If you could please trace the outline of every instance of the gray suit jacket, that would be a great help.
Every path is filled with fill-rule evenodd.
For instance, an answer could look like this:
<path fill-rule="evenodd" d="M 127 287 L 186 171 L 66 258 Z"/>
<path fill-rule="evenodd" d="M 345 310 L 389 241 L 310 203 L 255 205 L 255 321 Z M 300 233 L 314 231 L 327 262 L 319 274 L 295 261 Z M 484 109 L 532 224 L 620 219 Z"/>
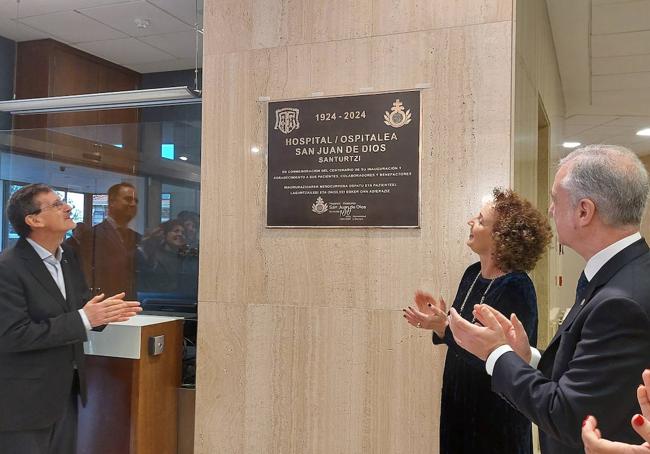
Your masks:
<path fill-rule="evenodd" d="M 69 397 L 72 389 L 74 365 L 78 368 L 82 403 L 86 398 L 85 370 L 83 344 L 87 337 L 86 330 L 78 311 L 90 297 L 78 262 L 73 252 L 64 246 L 62 264 L 67 296 L 65 300 L 54 280 L 36 252 L 26 240 L 22 239 L 12 248 L 0 253 L 0 431 L 33 430 L 49 426 L 62 416 L 65 402 Z"/>
<path fill-rule="evenodd" d="M 581 423 L 587 415 L 596 415 L 602 435 L 608 439 L 636 444 L 643 442 L 630 426 L 630 418 L 639 411 L 636 393 L 642 371 L 650 366 L 650 252 L 645 240 L 641 239 L 617 254 L 599 270 L 587 287 L 583 304 L 577 303 L 543 354 L 537 369 L 532 368 L 512 352 L 504 354 L 496 363 L 492 378 L 492 389 L 506 398 L 541 429 L 540 440 L 543 454 L 583 454 L 584 450 L 581 440 Z"/>

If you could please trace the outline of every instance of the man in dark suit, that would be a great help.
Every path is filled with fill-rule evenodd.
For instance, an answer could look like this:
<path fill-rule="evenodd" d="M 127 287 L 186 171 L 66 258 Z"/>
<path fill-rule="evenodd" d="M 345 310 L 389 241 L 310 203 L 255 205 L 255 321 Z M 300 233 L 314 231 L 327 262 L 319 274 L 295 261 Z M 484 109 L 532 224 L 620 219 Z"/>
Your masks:
<path fill-rule="evenodd" d="M 648 195 L 648 175 L 643 165 L 633 153 L 621 147 L 594 144 L 574 151 L 561 161 L 552 189 L 552 202 L 549 212 L 554 219 L 560 243 L 570 246 L 588 262 L 578 284 L 575 303 L 540 359 L 537 351 L 531 347 L 516 317 L 505 318 L 484 305 L 475 308 L 475 314 L 483 326 L 473 325 L 463 320 L 452 310 L 449 317 L 450 327 L 458 343 L 486 362 L 486 370 L 492 377 L 492 389 L 503 396 L 541 429 L 540 441 L 543 454 L 582 454 L 581 423 L 589 415 L 596 416 L 603 436 L 612 440 L 637 444 L 643 442 L 628 422 L 639 410 L 635 395 L 640 373 L 650 365 L 650 250 L 638 231 Z"/>
<path fill-rule="evenodd" d="M 89 300 L 89 292 L 75 255 L 68 247 L 61 247 L 64 235 L 76 225 L 70 217 L 71 207 L 63 201 L 47 185 L 33 184 L 24 187 L 12 195 L 7 208 L 7 216 L 14 229 L 21 237 L 15 246 L 0 253 L 0 452 L 4 454 L 72 454 L 76 452 L 77 397 L 85 404 L 86 390 L 83 343 L 86 339 L 88 330 L 101 327 L 111 322 L 124 321 L 140 311 L 138 302 L 123 301 L 123 293 L 105 299 L 101 294 Z"/>
<path fill-rule="evenodd" d="M 91 288 L 106 294 L 113 294 L 124 290 L 127 299 L 134 299 L 136 295 L 136 254 L 137 246 L 142 236 L 127 226 L 136 217 L 138 200 L 135 187 L 131 183 L 123 182 L 111 186 L 108 191 L 108 210 L 106 219 L 81 236 L 79 244 L 79 254 L 86 279 Z"/>

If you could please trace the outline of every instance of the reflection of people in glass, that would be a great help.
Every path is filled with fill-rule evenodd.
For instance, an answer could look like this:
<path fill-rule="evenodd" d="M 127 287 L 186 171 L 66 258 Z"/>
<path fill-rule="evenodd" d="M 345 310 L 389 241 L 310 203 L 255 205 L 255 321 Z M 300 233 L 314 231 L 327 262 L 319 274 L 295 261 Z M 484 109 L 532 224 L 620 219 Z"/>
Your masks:
<path fill-rule="evenodd" d="M 194 248 L 197 249 L 199 241 L 199 231 L 200 219 L 199 214 L 191 211 L 184 210 L 179 213 L 177 218 L 181 223 L 185 230 L 185 238 L 188 249 Z"/>
<path fill-rule="evenodd" d="M 484 303 L 509 316 L 514 313 L 533 342 L 537 336 L 537 310 L 535 289 L 526 272 L 533 269 L 551 238 L 551 230 L 544 216 L 528 202 L 513 192 L 494 189 L 492 200 L 486 202 L 476 216 L 469 220 L 470 232 L 467 244 L 479 257 L 480 261 L 469 266 L 463 275 L 452 307 L 469 321 L 474 322 L 474 305 Z M 434 344 L 448 346 L 443 377 L 440 428 L 440 454 L 447 454 L 527 454 L 532 452 L 531 424 L 526 418 L 490 389 L 490 378 L 485 372 L 485 363 L 462 349 L 455 341 L 447 322 L 447 307 L 441 297 L 438 301 L 430 294 L 418 291 L 415 296 L 415 306 L 404 309 L 406 321 L 415 327 L 432 331 Z"/>
<path fill-rule="evenodd" d="M 140 274 L 138 286 L 139 290 L 149 292 L 172 293 L 179 295 L 196 295 L 197 275 L 193 271 L 197 257 L 188 255 L 186 249 L 185 229 L 179 220 L 171 220 L 162 224 L 143 240 L 140 249 L 141 253 Z"/>
<path fill-rule="evenodd" d="M 97 291 L 107 294 L 114 294 L 124 290 L 128 299 L 135 298 L 135 256 L 137 246 L 142 236 L 127 226 L 133 220 L 136 214 L 138 201 L 135 187 L 129 183 L 123 182 L 110 187 L 108 191 L 108 205 L 107 216 L 104 221 L 92 228 L 91 232 L 83 237 L 81 241 L 81 255 L 85 274 L 89 285 Z"/>
<path fill-rule="evenodd" d="M 72 231 L 72 236 L 64 241 L 64 245 L 65 244 L 71 247 L 78 253 L 81 246 L 82 239 L 89 233 L 91 229 L 83 222 L 77 222 L 76 227 Z"/>

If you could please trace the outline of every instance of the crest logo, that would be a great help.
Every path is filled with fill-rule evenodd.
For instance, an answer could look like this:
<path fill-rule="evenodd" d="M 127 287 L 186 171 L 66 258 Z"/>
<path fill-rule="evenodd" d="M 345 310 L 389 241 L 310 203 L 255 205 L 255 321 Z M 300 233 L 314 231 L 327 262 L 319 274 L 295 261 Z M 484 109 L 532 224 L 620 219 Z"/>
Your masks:
<path fill-rule="evenodd" d="M 274 129 L 279 130 L 285 134 L 288 134 L 300 127 L 299 120 L 299 108 L 282 108 L 275 111 L 276 120 Z"/>
<path fill-rule="evenodd" d="M 410 109 L 405 112 L 402 102 L 398 99 L 396 99 L 390 112 L 386 111 L 384 117 L 384 123 L 395 128 L 399 128 L 411 122 L 411 116 Z"/>
<path fill-rule="evenodd" d="M 324 202 L 322 198 L 318 197 L 316 201 L 316 203 L 312 204 L 312 212 L 313 212 L 319 215 L 326 213 L 328 210 L 328 204 Z"/>

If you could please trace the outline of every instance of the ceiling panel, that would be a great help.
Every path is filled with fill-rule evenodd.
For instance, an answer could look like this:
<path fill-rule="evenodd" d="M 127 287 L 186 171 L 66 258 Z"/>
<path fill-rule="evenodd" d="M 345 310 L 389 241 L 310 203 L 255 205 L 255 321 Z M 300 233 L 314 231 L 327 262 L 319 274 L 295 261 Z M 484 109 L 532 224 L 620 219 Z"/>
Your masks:
<path fill-rule="evenodd" d="M 592 57 L 603 57 L 631 55 L 650 54 L 650 31 L 643 31 L 641 32 L 635 32 L 619 34 L 603 35 L 594 35 L 591 39 Z"/>
<path fill-rule="evenodd" d="M 628 3 L 632 1 L 637 1 L 635 0 L 591 0 L 593 5 L 598 5 L 615 4 L 619 4 Z"/>
<path fill-rule="evenodd" d="M 87 41 L 93 41 L 122 38 L 124 34 L 112 28 L 98 22 L 74 11 L 58 13 L 30 17 L 19 20 L 29 26 L 47 33 L 55 37 L 60 41 L 71 43 L 75 43 Z"/>
<path fill-rule="evenodd" d="M 199 26 L 202 26 L 203 6 L 203 0 L 147 0 L 151 3 L 164 10 L 168 13 L 176 17 L 189 25 L 194 25 L 196 20 L 196 12 L 198 7 L 198 13 Z"/>
<path fill-rule="evenodd" d="M 609 90 L 617 90 L 623 87 L 627 90 L 632 89 L 643 89 L 650 88 L 650 72 L 641 72 L 637 73 L 632 73 L 609 75 L 592 76 L 592 90 L 595 92 Z"/>
<path fill-rule="evenodd" d="M 605 124 L 615 120 L 619 117 L 615 116 L 599 115 L 573 115 L 566 118 L 565 125 L 584 125 L 593 126 Z"/>
<path fill-rule="evenodd" d="M 162 34 L 193 30 L 192 27 L 149 3 L 144 1 L 140 1 L 125 4 L 79 9 L 81 13 L 102 23 L 110 26 L 130 36 L 136 37 Z M 149 25 L 145 28 L 139 27 L 135 24 L 137 19 L 149 21 Z"/>
<path fill-rule="evenodd" d="M 46 33 L 32 28 L 24 24 L 6 18 L 0 15 L 0 36 L 7 38 L 14 41 L 23 41 L 48 38 L 51 36 Z"/>
<path fill-rule="evenodd" d="M 593 5 L 592 12 L 592 34 L 597 35 L 601 34 L 624 33 L 628 32 L 650 30 L 650 0 L 635 0 L 637 1 L 605 4 L 601 5 Z"/>
<path fill-rule="evenodd" d="M 650 116 L 644 116 L 646 117 L 638 116 L 631 116 L 627 117 L 621 117 L 609 123 L 609 125 L 614 126 L 623 126 L 632 127 L 638 130 L 644 128 L 650 128 Z"/>
<path fill-rule="evenodd" d="M 102 5 L 108 5 L 128 2 L 133 0 L 20 0 L 18 7 L 18 17 L 25 17 L 49 14 L 57 12 L 70 11 L 81 8 L 85 8 Z M 0 0 L 0 17 L 8 17 L 15 18 L 17 10 L 16 6 L 17 4 L 16 0 Z"/>
<path fill-rule="evenodd" d="M 621 89 L 621 90 L 600 91 L 592 93 L 592 105 L 601 108 L 601 110 L 610 112 L 638 116 L 643 116 L 650 115 L 650 90 Z"/>
<path fill-rule="evenodd" d="M 134 38 L 122 39 L 82 43 L 74 46 L 89 53 L 119 64 L 126 66 L 136 63 L 145 63 L 169 60 L 174 57 L 145 43 L 141 42 Z"/>
<path fill-rule="evenodd" d="M 593 58 L 592 61 L 592 74 L 594 75 L 617 74 L 650 71 L 650 54 L 646 54 L 642 55 L 615 57 Z"/>
<path fill-rule="evenodd" d="M 157 35 L 140 38 L 140 40 L 173 55 L 178 58 L 190 58 L 194 57 L 196 50 L 196 34 L 193 30 L 188 32 L 185 32 Z M 201 58 L 202 52 L 201 39 L 199 39 L 199 58 Z"/>
<path fill-rule="evenodd" d="M 147 63 L 135 63 L 126 65 L 131 69 L 140 73 L 146 73 L 161 72 L 194 69 L 195 67 L 195 59 L 177 59 L 162 61 Z M 201 66 L 199 63 L 199 69 Z"/>

